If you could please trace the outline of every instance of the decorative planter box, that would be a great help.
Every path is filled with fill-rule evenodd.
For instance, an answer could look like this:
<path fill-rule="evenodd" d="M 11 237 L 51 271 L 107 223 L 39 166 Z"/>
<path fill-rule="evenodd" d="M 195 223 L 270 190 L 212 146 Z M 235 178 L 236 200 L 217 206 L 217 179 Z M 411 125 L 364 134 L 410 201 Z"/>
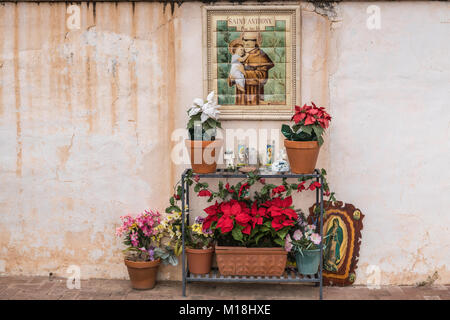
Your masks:
<path fill-rule="evenodd" d="M 287 259 L 287 252 L 282 248 L 252 248 L 240 247 L 216 246 L 216 258 L 220 274 L 227 276 L 228 275 L 262 276 L 281 276 L 285 270 Z"/>

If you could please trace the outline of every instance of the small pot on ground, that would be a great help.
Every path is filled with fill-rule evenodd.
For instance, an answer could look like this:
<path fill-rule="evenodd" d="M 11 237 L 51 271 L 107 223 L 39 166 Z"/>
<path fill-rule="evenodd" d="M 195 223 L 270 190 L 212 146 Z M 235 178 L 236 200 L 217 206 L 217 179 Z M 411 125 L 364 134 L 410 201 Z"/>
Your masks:
<path fill-rule="evenodd" d="M 129 275 L 133 288 L 142 290 L 155 288 L 157 273 L 161 260 L 159 259 L 152 261 L 132 261 L 125 259 L 125 264 L 127 267 Z"/>
<path fill-rule="evenodd" d="M 306 174 L 313 173 L 315 168 L 319 153 L 320 149 L 319 145 L 317 141 L 293 141 L 285 139 L 284 143 L 288 157 L 292 173 L 302 174 Z"/>
<path fill-rule="evenodd" d="M 214 248 L 200 249 L 186 248 L 187 260 L 189 272 L 195 274 L 207 274 L 211 271 L 212 259 L 214 251 Z"/>
<path fill-rule="evenodd" d="M 191 161 L 191 165 L 194 173 L 213 173 L 216 171 L 217 163 L 216 149 L 221 146 L 223 141 L 219 139 L 210 141 L 202 140 L 184 140 L 189 153 Z"/>

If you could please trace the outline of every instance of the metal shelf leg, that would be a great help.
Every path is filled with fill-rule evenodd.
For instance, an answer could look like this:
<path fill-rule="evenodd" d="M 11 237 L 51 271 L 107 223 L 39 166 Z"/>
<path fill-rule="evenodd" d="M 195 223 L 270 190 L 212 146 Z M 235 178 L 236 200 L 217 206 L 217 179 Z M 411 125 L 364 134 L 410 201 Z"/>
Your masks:
<path fill-rule="evenodd" d="M 181 194 L 182 210 L 182 218 L 181 216 L 182 222 L 182 296 L 186 298 L 186 271 L 185 264 L 186 266 L 185 259 L 186 259 L 185 254 L 185 184 L 184 173 L 182 176 L 181 182 L 182 190 Z"/>

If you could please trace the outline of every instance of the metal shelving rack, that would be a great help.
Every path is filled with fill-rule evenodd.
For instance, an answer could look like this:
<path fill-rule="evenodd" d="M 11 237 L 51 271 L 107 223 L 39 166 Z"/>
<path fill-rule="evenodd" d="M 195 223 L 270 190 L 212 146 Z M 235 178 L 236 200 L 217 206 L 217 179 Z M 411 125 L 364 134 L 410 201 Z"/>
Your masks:
<path fill-rule="evenodd" d="M 315 169 L 314 173 L 310 174 L 295 174 L 288 172 L 283 173 L 265 172 L 263 171 L 256 173 L 263 178 L 290 178 L 313 177 L 321 184 L 321 188 L 316 188 L 316 206 L 320 205 L 320 233 L 322 240 L 320 244 L 320 249 L 321 253 L 320 264 L 318 273 L 313 276 L 304 276 L 296 272 L 286 269 L 284 274 L 280 277 L 266 276 L 222 276 L 217 269 L 213 269 L 208 275 L 200 275 L 190 274 L 187 267 L 185 248 L 185 229 L 186 225 L 185 220 L 189 226 L 189 210 L 186 210 L 186 204 L 189 208 L 189 186 L 186 180 L 186 175 L 190 169 L 186 169 L 182 174 L 181 179 L 182 193 L 181 191 L 182 211 L 182 295 L 186 297 L 186 288 L 187 282 L 258 282 L 281 283 L 287 282 L 308 283 L 314 283 L 319 286 L 319 299 L 323 300 L 323 280 L 322 276 L 323 268 L 323 215 L 324 211 L 323 190 L 323 179 L 318 169 Z M 222 169 L 218 169 L 215 173 L 205 174 L 194 174 L 202 178 L 244 178 L 248 175 L 238 172 L 227 172 Z"/>

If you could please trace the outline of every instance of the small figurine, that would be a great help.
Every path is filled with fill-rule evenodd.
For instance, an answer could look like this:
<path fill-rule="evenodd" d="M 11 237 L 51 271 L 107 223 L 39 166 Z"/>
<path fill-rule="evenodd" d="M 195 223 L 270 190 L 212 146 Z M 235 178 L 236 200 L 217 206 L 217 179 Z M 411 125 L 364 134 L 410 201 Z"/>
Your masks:
<path fill-rule="evenodd" d="M 234 164 L 234 160 L 235 156 L 233 150 L 231 149 L 227 149 L 224 153 L 225 166 L 225 170 L 230 171 L 234 171 L 235 167 Z"/>
<path fill-rule="evenodd" d="M 237 166 L 240 167 L 246 166 L 248 157 L 248 151 L 245 144 L 242 142 L 241 141 L 238 145 L 238 161 Z"/>
<path fill-rule="evenodd" d="M 290 169 L 290 167 L 287 160 L 286 161 L 287 155 L 286 157 L 286 152 L 285 148 L 284 148 L 280 150 L 276 161 L 272 164 L 272 171 L 277 172 L 288 172 Z"/>
<path fill-rule="evenodd" d="M 257 166 L 258 164 L 258 154 L 256 148 L 253 147 L 249 149 L 248 156 L 248 164 L 252 166 Z"/>
<path fill-rule="evenodd" d="M 274 160 L 274 153 L 275 141 L 272 141 L 272 143 L 267 143 L 266 150 L 266 166 L 270 167 L 273 164 Z"/>

